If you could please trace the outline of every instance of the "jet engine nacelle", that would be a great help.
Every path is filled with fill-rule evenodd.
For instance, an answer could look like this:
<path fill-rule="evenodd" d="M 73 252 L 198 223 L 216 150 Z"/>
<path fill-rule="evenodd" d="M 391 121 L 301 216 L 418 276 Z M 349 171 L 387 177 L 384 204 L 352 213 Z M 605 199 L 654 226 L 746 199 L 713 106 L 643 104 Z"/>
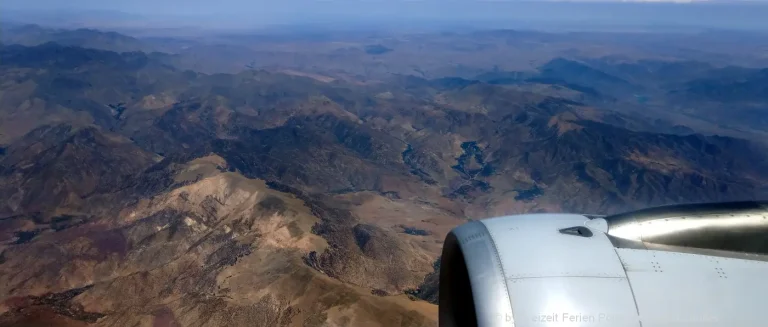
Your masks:
<path fill-rule="evenodd" d="M 503 217 L 470 222 L 454 229 L 446 238 L 441 260 L 439 304 L 439 327 L 492 327 L 601 326 L 610 327 L 729 326 L 768 326 L 768 258 L 768 206 L 760 203 L 744 203 L 704 204 L 654 208 L 615 216 L 599 217 L 574 214 L 535 214 Z"/>

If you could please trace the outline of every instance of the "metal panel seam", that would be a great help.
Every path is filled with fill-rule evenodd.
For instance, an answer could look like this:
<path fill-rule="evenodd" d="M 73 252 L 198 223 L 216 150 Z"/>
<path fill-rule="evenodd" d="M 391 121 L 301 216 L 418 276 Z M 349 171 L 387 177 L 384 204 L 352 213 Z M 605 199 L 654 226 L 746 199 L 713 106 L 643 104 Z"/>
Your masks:
<path fill-rule="evenodd" d="M 601 279 L 627 279 L 626 277 L 608 276 L 603 276 L 581 275 L 572 275 L 568 276 L 556 275 L 548 275 L 546 276 L 536 276 L 518 277 L 514 277 L 506 278 L 506 280 L 516 280 L 531 279 L 554 278 L 580 278 Z"/>
<path fill-rule="evenodd" d="M 515 320 L 513 307 L 511 301 L 511 297 L 509 293 L 509 288 L 506 283 L 507 279 L 506 275 L 504 271 L 504 267 L 503 262 L 496 243 L 494 235 L 488 227 L 484 222 L 480 221 L 480 223 L 486 231 L 490 237 L 490 240 L 494 250 L 494 254 L 498 260 L 499 270 L 503 279 L 504 283 L 505 292 L 507 300 L 507 304 L 509 305 L 509 311 L 512 315 L 512 320 L 513 326 Z"/>
<path fill-rule="evenodd" d="M 623 261 L 616 248 L 614 248 L 614 252 L 619 260 L 621 264 L 622 269 L 624 272 L 629 289 L 633 299 L 633 302 L 635 306 L 638 319 L 639 326 L 641 327 L 643 326 L 641 317 L 639 312 L 639 308 L 632 284 L 625 266 Z"/>

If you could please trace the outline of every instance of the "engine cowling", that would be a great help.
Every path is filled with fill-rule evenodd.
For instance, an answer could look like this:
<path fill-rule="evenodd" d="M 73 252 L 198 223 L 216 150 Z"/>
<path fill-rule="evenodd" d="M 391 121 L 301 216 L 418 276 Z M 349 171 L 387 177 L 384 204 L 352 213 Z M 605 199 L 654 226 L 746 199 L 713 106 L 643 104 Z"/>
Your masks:
<path fill-rule="evenodd" d="M 456 228 L 446 236 L 441 261 L 439 308 L 440 327 L 563 326 L 649 327 L 655 326 L 764 326 L 763 309 L 768 288 L 765 280 L 768 275 L 768 209 L 764 203 L 744 202 L 665 207 L 606 217 L 598 217 L 574 214 L 539 214 L 502 217 L 470 222 Z"/>

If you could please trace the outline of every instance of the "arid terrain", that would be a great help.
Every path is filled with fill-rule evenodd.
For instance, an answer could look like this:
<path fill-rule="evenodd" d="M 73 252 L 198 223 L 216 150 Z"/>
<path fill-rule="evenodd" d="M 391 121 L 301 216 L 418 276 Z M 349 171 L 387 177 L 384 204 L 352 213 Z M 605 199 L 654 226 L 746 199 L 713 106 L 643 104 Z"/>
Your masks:
<path fill-rule="evenodd" d="M 366 34 L 360 31 L 314 35 L 223 34 L 194 37 L 135 36 L 91 29 L 61 29 L 31 25 L 5 27 L 0 48 L 0 326 L 437 326 L 437 274 L 443 238 L 454 227 L 472 219 L 531 212 L 574 212 L 608 214 L 660 204 L 757 199 L 768 195 L 768 69 L 768 34 L 742 32 L 737 40 L 726 32 L 679 33 L 558 33 L 511 30 L 492 30 L 460 33 Z"/>

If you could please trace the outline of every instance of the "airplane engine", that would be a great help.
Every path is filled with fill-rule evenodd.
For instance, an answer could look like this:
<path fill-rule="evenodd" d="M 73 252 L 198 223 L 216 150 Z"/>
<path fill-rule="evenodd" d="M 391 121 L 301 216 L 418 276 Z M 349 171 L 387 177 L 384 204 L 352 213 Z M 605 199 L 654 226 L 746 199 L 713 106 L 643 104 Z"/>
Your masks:
<path fill-rule="evenodd" d="M 721 326 L 767 326 L 768 289 L 768 203 L 740 202 L 659 207 L 612 216 L 594 216 L 574 214 L 534 214 L 502 217 L 470 222 L 456 228 L 446 237 L 441 259 L 439 299 L 439 327 L 506 327 L 589 326 L 622 327 Z"/>

